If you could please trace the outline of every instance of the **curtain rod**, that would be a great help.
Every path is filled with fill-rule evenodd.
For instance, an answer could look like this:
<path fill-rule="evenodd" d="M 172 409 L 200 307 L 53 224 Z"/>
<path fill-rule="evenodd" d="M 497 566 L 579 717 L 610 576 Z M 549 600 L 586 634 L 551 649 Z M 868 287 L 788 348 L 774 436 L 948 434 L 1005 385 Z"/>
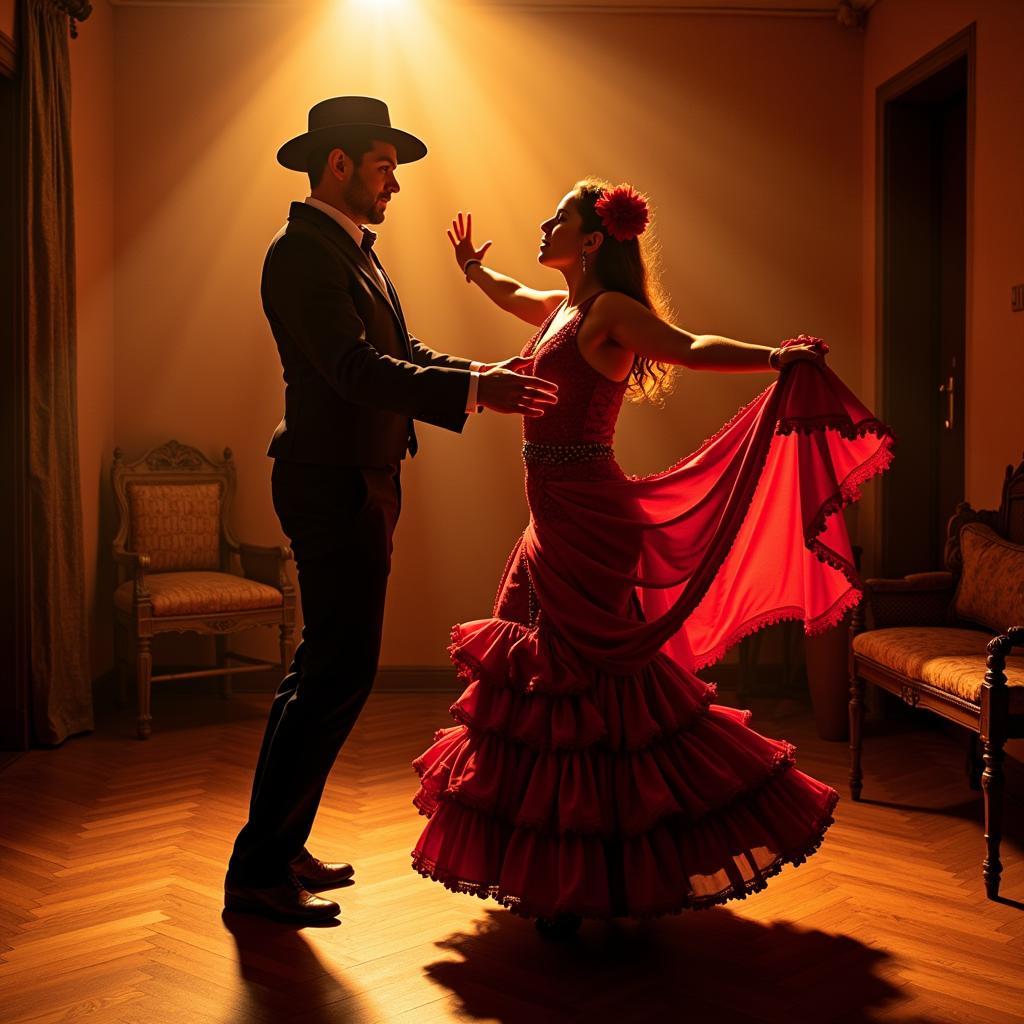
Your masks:
<path fill-rule="evenodd" d="M 78 38 L 77 23 L 87 20 L 93 9 L 89 0 L 50 0 L 56 8 L 68 16 L 70 27 L 70 34 L 72 38 Z"/>

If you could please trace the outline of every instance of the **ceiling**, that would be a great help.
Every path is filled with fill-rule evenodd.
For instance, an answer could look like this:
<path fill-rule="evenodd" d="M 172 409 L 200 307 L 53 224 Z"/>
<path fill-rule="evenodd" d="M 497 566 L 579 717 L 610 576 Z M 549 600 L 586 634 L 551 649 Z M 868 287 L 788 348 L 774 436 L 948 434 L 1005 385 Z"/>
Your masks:
<path fill-rule="evenodd" d="M 650 13 L 663 12 L 701 14 L 807 17 L 836 17 L 842 0 L 420 0 L 428 3 L 449 2 L 466 6 L 499 7 L 554 11 L 607 9 L 622 12 Z M 226 7 L 253 6 L 303 6 L 316 4 L 317 0 L 110 0 L 116 6 L 222 6 Z M 856 10 L 868 10 L 877 0 L 848 0 L 848 6 Z"/>
<path fill-rule="evenodd" d="M 544 8 L 583 8 L 612 7 L 623 10 L 651 11 L 662 10 L 723 13 L 780 14 L 800 15 L 823 14 L 834 16 L 840 0 L 632 0 L 543 0 L 466 0 L 472 4 L 483 6 L 508 6 Z M 851 5 L 857 7 L 864 6 L 863 0 L 858 0 Z"/>

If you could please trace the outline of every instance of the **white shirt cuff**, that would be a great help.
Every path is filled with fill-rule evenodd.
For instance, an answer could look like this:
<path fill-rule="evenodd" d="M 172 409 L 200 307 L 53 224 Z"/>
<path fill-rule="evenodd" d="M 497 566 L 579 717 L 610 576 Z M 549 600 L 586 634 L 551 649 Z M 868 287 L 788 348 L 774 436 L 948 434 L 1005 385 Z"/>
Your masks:
<path fill-rule="evenodd" d="M 478 370 L 471 370 L 469 384 L 466 407 L 465 411 L 469 413 L 481 412 L 483 408 L 478 405 L 478 397 L 480 374 Z M 474 366 L 481 365 L 474 362 Z"/>

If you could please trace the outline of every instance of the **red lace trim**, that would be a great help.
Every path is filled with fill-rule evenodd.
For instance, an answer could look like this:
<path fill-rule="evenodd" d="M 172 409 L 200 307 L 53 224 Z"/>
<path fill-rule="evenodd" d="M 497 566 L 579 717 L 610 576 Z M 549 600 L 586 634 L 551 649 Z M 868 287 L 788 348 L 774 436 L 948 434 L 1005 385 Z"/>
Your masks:
<path fill-rule="evenodd" d="M 883 422 L 873 417 L 855 423 L 846 416 L 816 416 L 812 417 L 789 417 L 779 420 L 776 427 L 775 434 L 786 436 L 796 431 L 809 434 L 817 430 L 832 429 L 848 440 L 856 440 L 870 433 L 880 438 L 885 437 L 895 439 L 891 428 Z"/>
<path fill-rule="evenodd" d="M 631 908 L 628 914 L 609 914 L 605 909 L 592 906 L 536 907 L 510 893 L 502 892 L 499 886 L 472 880 L 461 879 L 444 871 L 437 863 L 420 855 L 412 854 L 412 867 L 420 874 L 443 885 L 451 891 L 494 900 L 512 912 L 525 917 L 549 916 L 554 912 L 569 911 L 586 918 L 607 919 L 610 915 L 642 919 L 658 917 L 690 910 L 705 909 L 734 900 L 741 900 L 766 888 L 768 879 L 778 874 L 787 864 L 800 865 L 820 847 L 827 830 L 834 822 L 833 812 L 838 801 L 838 794 L 834 792 L 813 831 L 812 838 L 798 850 L 780 855 L 753 878 L 741 885 L 735 883 L 715 894 L 699 897 L 690 894 L 661 905 Z"/>
<path fill-rule="evenodd" d="M 825 530 L 827 519 L 861 497 L 860 485 L 887 469 L 894 459 L 893 438 L 886 427 L 886 432 L 875 435 L 885 442 L 868 460 L 857 467 L 841 482 L 838 491 L 820 507 L 815 517 L 805 530 L 805 544 L 822 560 L 843 572 L 854 586 L 860 584 L 855 567 L 814 539 Z"/>
<path fill-rule="evenodd" d="M 812 636 L 818 635 L 837 625 L 849 609 L 861 601 L 862 592 L 857 589 L 850 589 L 843 594 L 825 614 L 809 621 L 804 620 L 802 608 L 790 607 L 778 609 L 763 614 L 746 622 L 731 633 L 727 639 L 710 650 L 695 658 L 694 671 L 699 671 L 720 661 L 730 649 L 748 636 L 768 626 L 777 624 L 784 621 L 805 621 L 805 635 Z"/>

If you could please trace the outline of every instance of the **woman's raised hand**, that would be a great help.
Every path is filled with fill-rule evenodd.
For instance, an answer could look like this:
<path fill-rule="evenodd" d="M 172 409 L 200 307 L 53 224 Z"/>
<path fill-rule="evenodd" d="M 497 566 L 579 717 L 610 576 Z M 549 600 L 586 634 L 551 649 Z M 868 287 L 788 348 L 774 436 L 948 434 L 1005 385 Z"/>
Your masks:
<path fill-rule="evenodd" d="M 471 237 L 472 229 L 472 213 L 465 216 L 460 211 L 457 219 L 452 221 L 452 229 L 447 232 L 449 239 L 453 245 L 455 257 L 460 269 L 463 270 L 467 261 L 473 259 L 482 261 L 483 257 L 492 244 L 492 241 L 488 241 L 478 250 L 474 248 Z"/>

